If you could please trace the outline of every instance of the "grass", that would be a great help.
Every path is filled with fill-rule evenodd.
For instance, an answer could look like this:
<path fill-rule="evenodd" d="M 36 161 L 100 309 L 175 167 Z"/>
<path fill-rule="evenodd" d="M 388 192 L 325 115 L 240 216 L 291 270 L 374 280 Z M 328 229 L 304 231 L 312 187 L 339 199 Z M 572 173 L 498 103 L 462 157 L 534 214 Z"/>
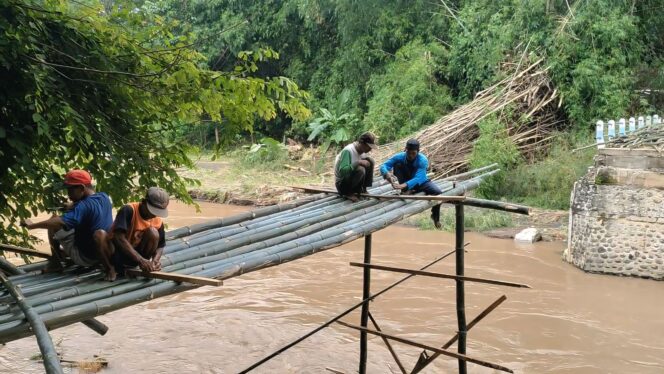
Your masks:
<path fill-rule="evenodd" d="M 465 228 L 474 231 L 482 232 L 498 228 L 509 227 L 515 226 L 511 213 L 479 209 L 477 210 L 466 208 L 464 214 L 464 222 Z M 413 216 L 407 219 L 404 223 L 416 226 L 420 229 L 425 230 L 434 230 L 433 222 L 430 217 L 430 211 L 427 211 Z M 441 222 L 444 231 L 453 232 L 455 228 L 455 213 L 454 209 L 441 209 Z"/>

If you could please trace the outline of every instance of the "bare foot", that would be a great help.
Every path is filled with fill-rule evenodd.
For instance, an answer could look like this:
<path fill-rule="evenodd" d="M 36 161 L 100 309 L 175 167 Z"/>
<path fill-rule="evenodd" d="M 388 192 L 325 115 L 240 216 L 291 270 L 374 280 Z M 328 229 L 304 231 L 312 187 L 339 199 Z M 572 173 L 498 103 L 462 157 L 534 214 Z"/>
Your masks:
<path fill-rule="evenodd" d="M 114 269 L 110 269 L 105 273 L 105 277 L 104 280 L 111 282 L 115 281 L 117 277 L 117 274 L 115 270 Z"/>
<path fill-rule="evenodd" d="M 353 202 L 358 202 L 359 200 L 358 196 L 357 196 L 353 194 L 349 195 L 344 195 L 344 197 L 352 201 Z"/>

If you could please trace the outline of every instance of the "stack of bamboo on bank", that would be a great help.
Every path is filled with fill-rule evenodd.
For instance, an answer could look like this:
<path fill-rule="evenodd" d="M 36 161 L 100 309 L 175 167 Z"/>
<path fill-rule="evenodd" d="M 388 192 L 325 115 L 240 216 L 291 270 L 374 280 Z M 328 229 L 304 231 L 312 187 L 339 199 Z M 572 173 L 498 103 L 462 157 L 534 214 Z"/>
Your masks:
<path fill-rule="evenodd" d="M 608 148 L 651 148 L 659 152 L 664 150 L 664 126 L 651 125 L 637 130 L 634 132 L 626 136 L 621 136 L 606 142 L 605 145 Z"/>
<path fill-rule="evenodd" d="M 534 156 L 538 149 L 552 139 L 552 131 L 562 123 L 558 118 L 558 110 L 561 100 L 547 74 L 548 69 L 541 66 L 542 60 L 529 64 L 525 55 L 518 63 L 504 65 L 509 77 L 476 94 L 474 100 L 443 116 L 435 123 L 412 136 L 421 142 L 422 152 L 426 154 L 436 176 L 442 176 L 460 172 L 468 169 L 470 155 L 474 142 L 480 135 L 478 123 L 489 116 L 496 115 L 499 121 L 506 126 L 507 134 L 523 155 L 528 158 Z M 381 146 L 375 153 L 377 161 L 383 161 L 394 153 L 403 149 L 406 139 Z"/>
<path fill-rule="evenodd" d="M 182 228 L 169 232 L 162 262 L 163 271 L 207 278 L 225 279 L 290 261 L 347 243 L 384 228 L 409 216 L 426 210 L 436 203 L 430 201 L 369 199 L 354 203 L 335 195 L 317 195 L 296 202 L 261 209 L 197 225 Z M 96 316 L 156 298 L 183 291 L 197 286 L 165 280 L 141 278 L 135 279 L 121 278 L 115 282 L 105 282 L 100 271 L 71 266 L 61 273 L 42 273 L 45 262 L 20 267 L 26 274 L 18 274 L 10 277 L 12 283 L 19 287 L 27 304 L 33 309 L 50 329 L 90 320 Z M 0 288 L 0 344 L 34 334 L 21 309 L 7 289 Z M 482 180 L 496 172 L 495 165 L 466 173 L 456 181 L 442 180 L 437 182 L 445 195 L 452 196 L 461 195 L 477 187 Z M 373 194 L 394 194 L 393 188 L 382 181 L 369 190 Z"/>

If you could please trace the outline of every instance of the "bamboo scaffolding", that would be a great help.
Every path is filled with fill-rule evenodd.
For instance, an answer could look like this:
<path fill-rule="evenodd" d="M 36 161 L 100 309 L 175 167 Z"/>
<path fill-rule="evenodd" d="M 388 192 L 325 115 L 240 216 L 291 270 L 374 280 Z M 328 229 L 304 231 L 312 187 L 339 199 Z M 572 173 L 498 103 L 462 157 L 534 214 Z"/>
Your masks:
<path fill-rule="evenodd" d="M 195 246 L 191 240 L 186 246 L 165 252 L 162 271 L 223 280 L 248 272 L 283 263 L 327 249 L 333 248 L 381 229 L 410 215 L 418 213 L 433 206 L 436 202 L 395 200 L 389 201 L 369 200 L 354 204 L 337 196 L 317 198 L 326 202 L 313 201 L 273 214 L 232 224 L 210 229 L 168 241 L 167 250 L 172 243 L 179 245 L 192 238 L 207 238 Z M 55 328 L 86 320 L 131 305 L 155 298 L 189 289 L 194 286 L 161 280 L 121 279 L 113 283 L 101 281 L 103 275 L 98 271 L 93 271 L 68 268 L 64 274 L 33 274 L 17 275 L 17 279 L 25 284 L 26 300 L 41 316 L 49 328 Z M 6 342 L 32 334 L 26 322 L 22 320 L 15 306 L 9 305 L 0 311 L 0 342 Z M 451 182 L 439 183 L 445 195 L 460 195 L 476 187 L 490 172 L 478 174 L 467 180 L 455 184 Z M 370 192 L 387 193 L 392 187 L 379 182 Z M 221 238 L 206 233 L 215 230 L 227 233 Z M 31 267 L 38 270 L 43 265 Z"/>

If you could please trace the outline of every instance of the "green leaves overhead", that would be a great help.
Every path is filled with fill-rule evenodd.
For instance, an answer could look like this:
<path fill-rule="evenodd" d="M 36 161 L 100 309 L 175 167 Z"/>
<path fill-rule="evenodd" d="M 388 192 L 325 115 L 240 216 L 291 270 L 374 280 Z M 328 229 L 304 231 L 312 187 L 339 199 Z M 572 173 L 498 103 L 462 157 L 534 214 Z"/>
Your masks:
<path fill-rule="evenodd" d="M 53 187 L 67 169 L 82 168 L 91 171 L 99 190 L 108 192 L 118 205 L 141 196 L 150 185 L 160 185 L 179 198 L 191 202 L 185 186 L 195 182 L 178 176 L 176 168 L 193 166 L 187 155 L 188 145 L 169 135 L 204 118 L 223 122 L 223 134 L 228 138 L 241 131 L 250 131 L 256 119 L 273 119 L 280 113 L 298 119 L 305 119 L 310 113 L 303 103 L 307 96 L 293 81 L 283 77 L 257 77 L 258 63 L 279 57 L 269 48 L 239 55 L 234 68 L 224 72 L 207 70 L 205 57 L 193 49 L 195 42 L 189 34 L 175 35 L 171 32 L 175 27 L 171 21 L 143 13 L 127 3 L 117 2 L 115 8 L 103 8 L 78 2 L 17 0 L 0 2 L 0 99 L 0 241 L 17 236 L 17 221 L 54 204 L 61 198 L 61 193 Z"/>

